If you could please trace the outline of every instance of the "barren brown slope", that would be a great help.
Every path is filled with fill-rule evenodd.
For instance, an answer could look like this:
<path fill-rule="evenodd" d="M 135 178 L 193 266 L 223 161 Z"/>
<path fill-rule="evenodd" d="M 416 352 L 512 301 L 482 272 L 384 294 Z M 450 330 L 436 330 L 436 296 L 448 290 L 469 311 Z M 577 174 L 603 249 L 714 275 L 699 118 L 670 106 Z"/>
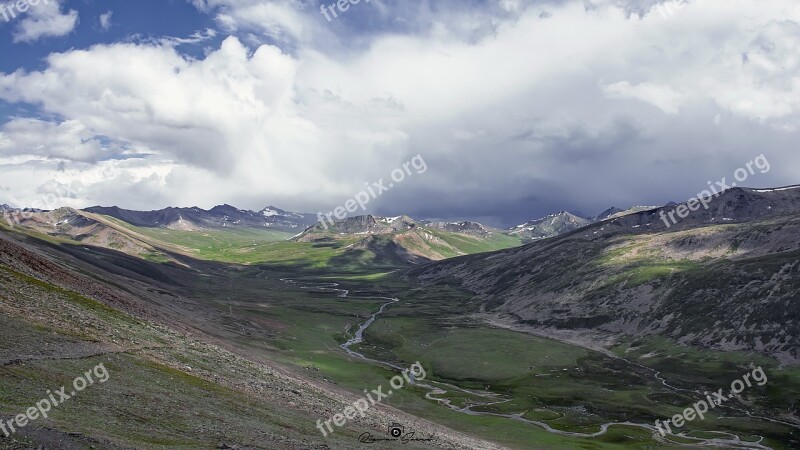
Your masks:
<path fill-rule="evenodd" d="M 113 223 L 103 216 L 93 214 L 69 208 L 61 208 L 53 211 L 30 212 L 10 216 L 9 224 L 13 224 L 15 230 L 48 238 L 51 241 L 72 243 L 112 249 L 137 257 L 163 261 L 171 260 L 169 256 L 157 248 L 160 244 L 139 234 Z M 0 228 L 9 229 L 6 223 L 1 223 Z M 181 249 L 172 248 L 173 251 Z"/>

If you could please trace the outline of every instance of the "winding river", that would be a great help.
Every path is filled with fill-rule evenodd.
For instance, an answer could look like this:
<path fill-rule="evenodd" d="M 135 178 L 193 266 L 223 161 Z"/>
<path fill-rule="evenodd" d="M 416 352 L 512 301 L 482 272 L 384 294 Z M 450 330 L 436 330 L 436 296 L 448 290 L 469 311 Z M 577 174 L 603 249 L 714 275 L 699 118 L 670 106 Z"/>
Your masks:
<path fill-rule="evenodd" d="M 477 411 L 472 409 L 511 401 L 511 399 L 503 399 L 500 395 L 488 392 L 469 390 L 447 383 L 432 381 L 422 383 L 418 381 L 416 385 L 429 391 L 425 397 L 460 413 L 477 416 L 494 416 L 522 422 L 539 427 L 550 433 L 563 436 L 583 438 L 593 438 L 605 435 L 610 427 L 617 426 L 635 427 L 652 431 L 654 440 L 671 445 L 693 447 L 697 445 L 744 449 L 763 449 L 772 450 L 772 448 L 762 444 L 763 437 L 759 436 L 759 440 L 755 442 L 744 441 L 735 434 L 717 431 L 705 432 L 719 435 L 714 438 L 701 438 L 690 436 L 684 433 L 674 434 L 668 433 L 667 436 L 673 436 L 694 442 L 689 445 L 662 437 L 654 425 L 630 422 L 609 422 L 600 425 L 599 431 L 592 433 L 571 432 L 556 429 L 544 422 L 525 418 L 524 413 L 516 414 L 507 414 Z M 351 296 L 349 290 L 339 288 L 340 284 L 335 282 L 319 284 L 308 284 L 290 279 L 280 279 L 286 283 L 292 284 L 302 289 L 311 289 L 323 292 L 330 292 L 341 298 L 376 299 L 387 301 L 356 330 L 354 336 L 339 346 L 350 356 L 383 365 L 399 371 L 404 368 L 389 362 L 369 358 L 351 349 L 351 347 L 364 342 L 364 333 L 388 307 L 401 300 L 397 298 L 370 296 Z M 485 399 L 486 402 L 472 404 L 462 407 L 453 404 L 451 400 L 438 397 L 447 393 L 448 389 L 461 392 Z M 632 364 L 654 372 L 654 377 L 666 387 L 672 390 L 690 392 L 701 395 L 699 392 L 678 388 L 670 385 L 661 377 L 659 372 L 645 366 L 625 360 Z M 766 418 L 758 418 L 797 427 L 797 425 Z M 726 406 L 732 409 L 750 414 L 746 411 Z"/>

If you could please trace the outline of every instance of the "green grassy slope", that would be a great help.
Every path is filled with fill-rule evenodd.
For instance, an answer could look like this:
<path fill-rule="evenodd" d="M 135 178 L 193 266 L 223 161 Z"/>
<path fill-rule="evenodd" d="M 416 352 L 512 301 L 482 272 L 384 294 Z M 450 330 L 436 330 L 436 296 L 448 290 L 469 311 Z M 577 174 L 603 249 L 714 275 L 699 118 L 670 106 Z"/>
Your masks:
<path fill-rule="evenodd" d="M 497 232 L 492 233 L 487 237 L 479 237 L 472 235 L 454 233 L 428 228 L 422 228 L 426 231 L 446 242 L 450 246 L 458 251 L 457 253 L 445 248 L 435 248 L 444 253 L 448 257 L 454 257 L 460 254 L 471 254 L 487 252 L 511 248 L 521 245 L 521 240 L 516 237 Z"/>
<path fill-rule="evenodd" d="M 94 436 L 87 442 L 104 448 L 131 445 L 150 448 L 214 448 L 221 442 L 265 448 L 292 448 L 315 433 L 309 412 L 268 406 L 280 401 L 274 393 L 249 391 L 236 386 L 238 380 L 249 377 L 267 385 L 291 389 L 291 383 L 277 377 L 268 370 L 225 351 L 109 308 L 91 299 L 37 280 L 0 265 L 0 283 L 4 288 L 0 296 L 0 361 L 0 416 L 9 417 L 24 411 L 46 396 L 46 392 L 63 385 L 69 386 L 74 378 L 102 362 L 110 373 L 109 381 L 88 388 L 43 419 L 22 430 L 11 440 L 21 445 L 41 437 L 42 427 L 49 427 L 58 438 L 85 444 L 81 436 Z M 7 439 L 2 446 L 11 445 Z"/>

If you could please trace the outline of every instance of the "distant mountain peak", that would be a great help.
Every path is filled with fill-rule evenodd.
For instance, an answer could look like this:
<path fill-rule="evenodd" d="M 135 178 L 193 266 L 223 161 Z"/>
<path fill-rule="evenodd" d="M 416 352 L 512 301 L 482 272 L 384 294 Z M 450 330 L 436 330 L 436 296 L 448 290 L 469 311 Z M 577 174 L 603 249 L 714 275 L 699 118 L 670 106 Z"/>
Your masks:
<path fill-rule="evenodd" d="M 473 221 L 465 220 L 467 221 L 443 222 L 430 223 L 429 226 L 446 231 L 451 232 L 479 236 L 484 237 L 498 230 Z"/>
<path fill-rule="evenodd" d="M 246 212 L 233 206 L 226 204 L 222 204 L 224 205 L 218 205 L 214 207 L 209 211 L 212 212 L 235 213 L 237 213 Z"/>
<path fill-rule="evenodd" d="M 612 206 L 612 207 L 604 211 L 592 219 L 595 221 L 600 221 L 605 220 L 614 215 L 621 212 L 625 211 L 621 209 L 614 206 Z"/>
<path fill-rule="evenodd" d="M 520 237 L 524 241 L 532 241 L 557 236 L 589 225 L 593 222 L 566 211 L 562 211 L 558 213 L 549 215 L 540 219 L 532 220 L 524 224 L 514 227 L 509 230 L 510 234 Z"/>

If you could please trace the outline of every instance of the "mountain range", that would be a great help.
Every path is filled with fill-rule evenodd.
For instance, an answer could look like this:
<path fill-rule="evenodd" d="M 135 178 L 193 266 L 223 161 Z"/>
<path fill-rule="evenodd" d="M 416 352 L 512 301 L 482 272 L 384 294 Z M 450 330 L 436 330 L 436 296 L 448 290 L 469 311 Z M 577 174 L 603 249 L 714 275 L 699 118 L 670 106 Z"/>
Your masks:
<path fill-rule="evenodd" d="M 3 204 L 3 211 L 9 222 L 45 235 L 90 245 L 108 246 L 140 256 L 165 257 L 156 247 L 164 246 L 163 238 L 174 247 L 196 236 L 223 233 L 251 234 L 254 242 L 284 240 L 330 246 L 341 250 L 340 260 L 369 265 L 378 261 L 388 264 L 416 264 L 458 256 L 513 247 L 537 240 L 564 234 L 611 216 L 617 217 L 630 212 L 612 208 L 596 218 L 584 219 L 568 212 L 562 212 L 506 230 L 494 228 L 472 221 L 450 222 L 415 220 L 408 216 L 384 217 L 369 215 L 352 217 L 328 223 L 317 222 L 317 215 L 293 212 L 270 206 L 260 211 L 242 210 L 229 205 L 220 205 L 207 210 L 196 207 L 181 208 L 173 207 L 152 211 L 136 211 L 113 207 L 92 207 L 81 210 L 62 208 L 54 211 L 26 210 L 29 214 L 12 214 L 20 211 Z M 156 230 L 169 230 L 176 233 L 160 232 Z M 263 230 L 267 235 L 258 235 Z"/>
<path fill-rule="evenodd" d="M 206 228 L 235 227 L 266 228 L 282 231 L 292 231 L 300 229 L 304 229 L 317 221 L 316 215 L 289 212 L 271 206 L 257 212 L 239 209 L 229 205 L 219 205 L 207 211 L 197 207 L 185 208 L 176 208 L 172 207 L 156 211 L 146 212 L 127 210 L 116 207 L 95 207 L 85 208 L 86 212 L 110 216 L 139 227 L 161 227 L 179 230 L 194 231 Z"/>

